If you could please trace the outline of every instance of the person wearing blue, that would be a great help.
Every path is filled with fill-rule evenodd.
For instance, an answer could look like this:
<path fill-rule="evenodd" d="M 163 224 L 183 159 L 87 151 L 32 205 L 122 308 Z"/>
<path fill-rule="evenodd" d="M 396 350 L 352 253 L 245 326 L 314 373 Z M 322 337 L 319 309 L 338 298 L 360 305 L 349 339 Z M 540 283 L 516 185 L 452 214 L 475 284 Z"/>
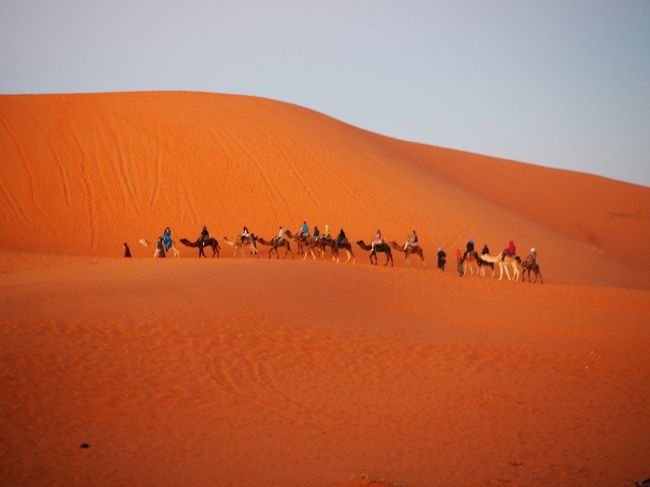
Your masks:
<path fill-rule="evenodd" d="M 466 246 L 466 250 L 463 255 L 462 258 L 463 260 L 467 258 L 467 257 L 470 253 L 474 252 L 475 248 L 474 246 L 474 242 L 472 238 L 470 238 Z"/>
<path fill-rule="evenodd" d="M 163 234 L 162 238 L 165 251 L 165 252 L 169 252 L 173 244 L 171 236 L 171 229 L 168 227 L 166 227 L 163 233 Z"/>
<path fill-rule="evenodd" d="M 304 221 L 302 226 L 301 227 L 298 235 L 299 239 L 306 239 L 309 235 L 309 228 L 306 221 Z"/>

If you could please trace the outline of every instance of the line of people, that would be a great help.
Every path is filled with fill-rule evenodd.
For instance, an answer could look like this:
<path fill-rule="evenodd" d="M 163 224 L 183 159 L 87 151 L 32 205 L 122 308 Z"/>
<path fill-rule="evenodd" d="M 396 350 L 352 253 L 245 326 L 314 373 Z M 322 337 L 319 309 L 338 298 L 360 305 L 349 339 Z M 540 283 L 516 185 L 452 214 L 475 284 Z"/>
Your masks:
<path fill-rule="evenodd" d="M 304 220 L 297 233 L 299 239 L 306 240 L 310 238 L 331 240 L 330 225 L 326 224 L 322 234 L 315 224 L 313 234 L 310 236 L 309 225 Z M 162 234 L 157 240 L 156 245 L 163 257 L 169 251 L 172 245 L 171 229 L 167 226 Z M 459 275 L 463 277 L 462 263 L 471 253 L 475 252 L 475 245 L 472 237 L 467 241 L 465 253 L 461 253 L 460 249 L 456 249 L 456 257 Z M 419 239 L 414 229 L 402 247 L 404 251 L 419 246 Z M 377 229 L 371 241 L 371 248 L 374 251 L 378 245 L 386 245 L 381 230 Z M 442 247 L 437 248 L 437 266 L 440 271 L 444 271 L 446 260 L 446 253 Z M 206 226 L 204 225 L 197 241 L 206 245 L 212 238 Z M 503 251 L 503 256 L 516 256 L 516 246 L 513 240 L 510 240 L 507 246 Z M 281 240 L 286 239 L 286 230 L 280 225 L 277 236 L 273 238 L 273 245 L 277 246 Z M 245 225 L 239 239 L 241 244 L 252 239 L 249 229 Z M 337 237 L 337 241 L 339 245 L 347 243 L 347 237 L 343 228 L 341 228 Z M 531 247 L 531 251 L 526 260 L 530 264 L 536 264 L 536 249 Z M 480 255 L 489 255 L 490 251 L 488 245 L 484 244 Z M 127 252 L 130 258 L 130 252 L 125 243 L 125 257 Z"/>

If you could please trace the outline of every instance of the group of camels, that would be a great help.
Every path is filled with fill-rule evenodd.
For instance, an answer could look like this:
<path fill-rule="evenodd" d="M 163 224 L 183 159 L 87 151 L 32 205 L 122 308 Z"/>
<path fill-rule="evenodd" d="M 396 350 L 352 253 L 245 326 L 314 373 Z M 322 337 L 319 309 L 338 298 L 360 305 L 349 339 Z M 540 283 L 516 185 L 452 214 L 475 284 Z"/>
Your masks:
<path fill-rule="evenodd" d="M 521 275 L 522 282 L 525 282 L 526 274 L 530 283 L 531 281 L 530 273 L 533 272 L 535 276 L 535 284 L 540 278 L 540 284 L 544 284 L 539 264 L 534 260 L 522 260 L 519 256 L 505 255 L 503 251 L 495 256 L 484 254 L 480 255 L 475 251 L 471 251 L 461 259 L 460 263 L 464 275 L 469 271 L 470 275 L 474 275 L 475 268 L 478 276 L 485 277 L 485 269 L 490 268 L 492 273 L 492 277 L 495 278 L 495 266 L 499 266 L 500 275 L 498 280 L 502 280 L 504 272 L 509 280 L 518 280 Z M 520 274 L 519 266 L 523 267 Z M 509 269 L 513 271 L 511 277 Z"/>
<path fill-rule="evenodd" d="M 338 263 L 340 259 L 339 252 L 344 251 L 347 256 L 346 263 L 356 261 L 350 242 L 346 240 L 341 242 L 337 239 L 298 236 L 287 229 L 285 233 L 286 238 L 267 240 L 254 234 L 244 239 L 236 238 L 232 240 L 224 236 L 222 241 L 227 245 L 233 247 L 235 257 L 238 253 L 245 257 L 245 248 L 252 255 L 259 256 L 258 244 L 271 247 L 268 253 L 270 259 L 274 253 L 278 259 L 280 250 L 284 248 L 283 259 L 293 252 L 291 243 L 295 244 L 297 255 L 303 255 L 303 261 L 310 255 L 316 261 L 316 252 L 320 252 L 319 258 L 323 258 L 328 248 L 331 252 L 333 261 Z M 495 265 L 499 266 L 500 272 L 499 281 L 503 278 L 504 270 L 508 280 L 519 280 L 520 275 L 524 283 L 527 271 L 529 283 L 531 271 L 535 274 L 535 282 L 542 278 L 539 265 L 535 262 L 522 261 L 520 257 L 500 254 L 496 256 L 485 254 L 481 255 L 473 251 L 464 256 L 460 263 L 464 274 L 474 275 L 475 268 L 478 276 L 485 277 L 485 268 L 489 266 L 495 278 Z M 391 248 L 404 254 L 406 263 L 410 265 L 410 257 L 416 255 L 420 258 L 420 262 L 424 267 L 425 263 L 423 251 L 419 245 L 411 246 L 403 246 L 394 241 L 378 243 L 373 246 L 360 239 L 356 243 L 362 249 L 369 252 L 370 264 L 378 265 L 377 253 L 383 253 L 387 256 L 384 265 L 394 265 Z M 212 257 L 219 257 L 221 248 L 217 239 L 211 237 L 207 240 L 198 239 L 193 241 L 183 238 L 179 240 L 185 246 L 198 249 L 199 258 L 207 257 L 203 249 L 212 248 Z M 169 251 L 175 257 L 179 256 L 179 252 L 173 242 Z M 161 251 L 160 246 L 156 245 L 154 258 L 159 256 Z M 145 246 L 151 245 L 149 241 L 142 239 L 139 243 Z M 520 274 L 519 268 L 520 264 L 523 270 Z M 512 277 L 509 270 L 512 269 Z"/>

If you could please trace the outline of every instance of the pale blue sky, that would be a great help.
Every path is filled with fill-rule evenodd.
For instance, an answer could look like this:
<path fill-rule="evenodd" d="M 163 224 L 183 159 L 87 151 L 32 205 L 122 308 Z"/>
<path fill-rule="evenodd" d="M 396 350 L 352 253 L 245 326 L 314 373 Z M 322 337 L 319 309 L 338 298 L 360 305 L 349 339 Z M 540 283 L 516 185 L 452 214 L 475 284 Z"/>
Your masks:
<path fill-rule="evenodd" d="M 46 93 L 145 90 L 193 90 L 257 95 L 296 103 L 385 135 L 556 167 L 581 170 L 650 186 L 650 0 L 529 1 L 525 0 L 471 1 L 223 1 L 187 2 L 155 1 L 0 0 L 0 93 Z"/>

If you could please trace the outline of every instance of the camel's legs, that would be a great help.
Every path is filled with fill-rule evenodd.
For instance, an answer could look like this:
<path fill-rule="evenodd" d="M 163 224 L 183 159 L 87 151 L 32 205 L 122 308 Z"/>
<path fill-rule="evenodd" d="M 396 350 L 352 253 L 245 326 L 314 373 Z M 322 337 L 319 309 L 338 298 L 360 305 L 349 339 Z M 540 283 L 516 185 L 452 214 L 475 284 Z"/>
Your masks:
<path fill-rule="evenodd" d="M 510 279 L 511 281 L 511 277 L 509 273 L 508 268 L 506 264 L 504 264 L 504 268 L 507 276 L 509 281 Z"/>
<path fill-rule="evenodd" d="M 170 246 L 170 251 L 171 251 L 174 258 L 175 258 L 179 257 L 180 253 L 178 249 L 172 244 L 171 248 Z"/>

